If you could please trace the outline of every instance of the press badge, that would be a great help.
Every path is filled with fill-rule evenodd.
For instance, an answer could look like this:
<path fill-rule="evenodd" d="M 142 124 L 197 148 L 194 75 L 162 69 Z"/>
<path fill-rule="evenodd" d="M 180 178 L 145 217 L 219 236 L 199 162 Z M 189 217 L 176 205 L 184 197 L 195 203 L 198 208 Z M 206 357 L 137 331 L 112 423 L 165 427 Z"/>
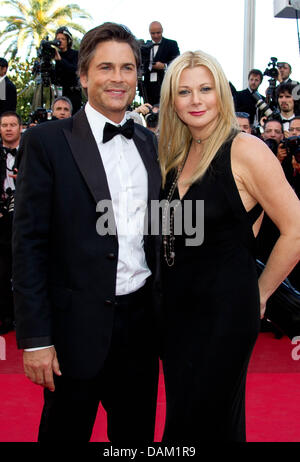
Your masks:
<path fill-rule="evenodd" d="M 150 82 L 157 82 L 157 72 L 151 72 L 150 75 Z"/>

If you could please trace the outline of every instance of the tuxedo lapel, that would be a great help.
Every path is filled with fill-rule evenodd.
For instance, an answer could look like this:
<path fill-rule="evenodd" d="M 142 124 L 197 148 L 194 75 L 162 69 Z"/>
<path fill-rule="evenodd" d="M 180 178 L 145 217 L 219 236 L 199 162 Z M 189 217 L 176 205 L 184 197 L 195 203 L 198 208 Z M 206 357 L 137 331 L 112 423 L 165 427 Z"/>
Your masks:
<path fill-rule="evenodd" d="M 166 42 L 164 38 L 163 37 L 159 46 L 156 54 L 154 60 L 155 62 L 162 61 L 164 54 L 164 49 L 166 45 Z"/>
<path fill-rule="evenodd" d="M 87 119 L 84 109 L 81 109 L 73 118 L 73 125 L 71 129 L 72 130 L 64 129 L 64 132 L 74 158 L 79 169 L 96 203 L 97 203 L 101 200 L 111 200 L 109 189 L 105 172 L 101 157 L 98 148 Z"/>

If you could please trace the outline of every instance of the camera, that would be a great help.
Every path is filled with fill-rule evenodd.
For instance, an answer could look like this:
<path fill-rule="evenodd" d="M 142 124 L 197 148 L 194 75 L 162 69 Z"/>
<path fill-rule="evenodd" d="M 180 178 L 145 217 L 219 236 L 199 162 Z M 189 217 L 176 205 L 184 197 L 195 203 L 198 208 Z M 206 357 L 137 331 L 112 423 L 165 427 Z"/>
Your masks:
<path fill-rule="evenodd" d="M 30 114 L 28 124 L 38 124 L 52 120 L 52 112 L 51 110 L 47 110 L 44 108 L 40 107 Z"/>
<path fill-rule="evenodd" d="M 37 55 L 38 59 L 34 62 L 33 73 L 36 74 L 40 73 L 41 75 L 42 82 L 44 86 L 50 86 L 53 79 L 54 66 L 52 62 L 55 56 L 55 48 L 60 46 L 61 42 L 58 40 L 49 41 L 47 37 L 41 41 L 39 47 L 37 51 Z"/>
<path fill-rule="evenodd" d="M 52 47 L 59 47 L 61 43 L 60 40 L 56 40 L 50 41 L 49 42 L 48 37 L 47 37 L 41 41 L 37 53 L 38 58 L 39 58 L 45 61 L 51 61 L 55 56 L 55 48 Z"/>
<path fill-rule="evenodd" d="M 277 70 L 278 63 L 277 65 L 278 60 L 276 57 L 272 57 L 270 58 L 271 62 L 268 63 L 268 67 L 265 70 L 263 74 L 265 76 L 267 76 L 273 79 L 277 80 L 279 73 L 278 68 Z"/>
<path fill-rule="evenodd" d="M 269 147 L 274 154 L 277 155 L 278 145 L 277 141 L 275 139 L 269 138 L 265 140 L 264 139 L 265 144 Z"/>
<path fill-rule="evenodd" d="M 150 109 L 148 114 L 145 117 L 146 124 L 148 128 L 156 128 L 158 123 L 159 117 L 159 113 L 157 112 L 153 112 L 152 109 Z"/>
<path fill-rule="evenodd" d="M 281 146 L 286 149 L 289 156 L 294 156 L 297 163 L 300 163 L 300 136 L 292 136 L 281 141 Z"/>
<path fill-rule="evenodd" d="M 267 117 L 267 119 L 272 119 L 281 121 L 280 111 L 276 108 L 272 109 L 271 108 L 262 98 L 260 94 L 256 91 L 257 92 L 252 93 L 252 95 L 256 102 L 256 108 L 259 109 L 262 114 L 262 115 Z"/>
<path fill-rule="evenodd" d="M 3 184 L 0 184 L 0 214 L 4 216 L 5 215 L 11 212 L 13 212 L 14 208 L 14 192 L 9 186 L 5 191 L 4 186 L 4 179 L 6 174 L 7 168 L 6 162 L 7 154 L 4 146 L 0 145 L 0 173 L 1 183 L 3 180 Z"/>

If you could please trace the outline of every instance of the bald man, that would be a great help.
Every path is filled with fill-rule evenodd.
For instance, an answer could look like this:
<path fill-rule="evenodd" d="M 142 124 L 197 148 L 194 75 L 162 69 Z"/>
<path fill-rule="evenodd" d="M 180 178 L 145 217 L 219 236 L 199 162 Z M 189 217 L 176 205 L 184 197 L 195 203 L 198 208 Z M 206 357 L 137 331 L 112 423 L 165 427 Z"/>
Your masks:
<path fill-rule="evenodd" d="M 164 38 L 162 35 L 163 31 L 162 25 L 157 21 L 153 21 L 149 27 L 149 32 L 151 37 L 152 45 L 148 49 L 147 64 L 149 61 L 149 65 L 144 71 L 144 84 L 146 92 L 145 98 L 145 102 L 149 103 L 152 105 L 159 104 L 160 94 L 160 90 L 164 76 L 165 71 L 172 60 L 176 58 L 180 53 L 178 45 L 176 41 Z"/>

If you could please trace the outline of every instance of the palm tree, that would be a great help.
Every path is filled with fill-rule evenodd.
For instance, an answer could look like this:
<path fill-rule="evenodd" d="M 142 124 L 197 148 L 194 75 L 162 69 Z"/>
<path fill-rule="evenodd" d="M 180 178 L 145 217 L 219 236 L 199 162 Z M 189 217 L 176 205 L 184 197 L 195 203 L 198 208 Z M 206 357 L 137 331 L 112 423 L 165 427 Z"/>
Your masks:
<path fill-rule="evenodd" d="M 0 5 L 9 6 L 15 10 L 15 14 L 10 16 L 0 16 L 0 23 L 6 22 L 6 26 L 2 32 L 0 44 L 9 43 L 4 55 L 14 58 L 19 52 L 23 55 L 25 49 L 26 57 L 30 56 L 34 49 L 38 47 L 41 40 L 47 36 L 54 36 L 56 29 L 64 25 L 69 28 L 84 34 L 86 29 L 72 20 L 77 19 L 91 19 L 90 14 L 83 10 L 76 4 L 61 5 L 61 0 L 23 0 L 22 1 L 13 0 L 0 1 Z"/>

